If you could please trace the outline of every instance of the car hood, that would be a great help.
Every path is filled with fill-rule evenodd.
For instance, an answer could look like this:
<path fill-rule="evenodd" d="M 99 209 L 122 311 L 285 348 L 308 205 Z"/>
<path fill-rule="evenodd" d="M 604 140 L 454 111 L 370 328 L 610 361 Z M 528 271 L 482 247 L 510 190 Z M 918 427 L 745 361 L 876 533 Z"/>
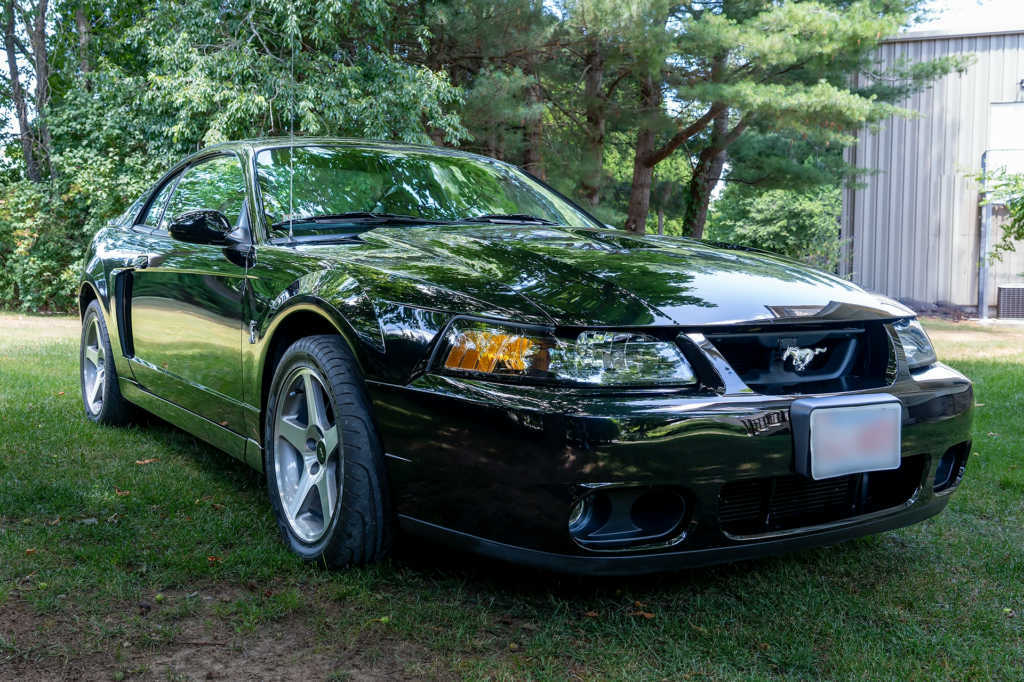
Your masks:
<path fill-rule="evenodd" d="M 616 230 L 522 226 L 452 226 L 380 228 L 364 233 L 357 242 L 301 247 L 306 252 L 349 270 L 373 299 L 452 312 L 571 326 L 696 326 L 743 322 L 806 321 L 892 318 L 913 314 L 895 301 L 870 293 L 838 277 L 765 252 L 719 247 L 688 239 L 634 235 Z"/>

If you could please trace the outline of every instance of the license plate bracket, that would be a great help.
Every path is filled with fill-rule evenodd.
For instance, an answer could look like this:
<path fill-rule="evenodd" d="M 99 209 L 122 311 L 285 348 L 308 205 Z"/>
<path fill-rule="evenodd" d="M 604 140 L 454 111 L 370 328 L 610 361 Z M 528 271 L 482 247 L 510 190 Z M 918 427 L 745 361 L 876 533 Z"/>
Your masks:
<path fill-rule="evenodd" d="M 794 447 L 794 468 L 800 474 L 819 480 L 852 474 L 895 469 L 901 465 L 901 448 L 902 404 L 897 397 L 888 394 L 872 394 L 798 399 L 792 403 L 790 413 Z"/>

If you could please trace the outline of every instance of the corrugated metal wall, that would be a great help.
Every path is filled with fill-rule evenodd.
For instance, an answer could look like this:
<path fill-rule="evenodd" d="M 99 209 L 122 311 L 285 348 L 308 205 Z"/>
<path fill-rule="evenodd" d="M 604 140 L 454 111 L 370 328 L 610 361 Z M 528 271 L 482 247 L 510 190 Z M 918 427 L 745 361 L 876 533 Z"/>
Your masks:
<path fill-rule="evenodd" d="M 847 151 L 849 159 L 859 167 L 880 171 L 864 179 L 865 188 L 844 191 L 843 232 L 849 257 L 843 265 L 844 273 L 867 288 L 892 296 L 928 302 L 948 302 L 963 306 L 976 306 L 979 229 L 978 188 L 970 176 L 980 170 L 981 155 L 989 144 L 990 103 L 1024 100 L 1019 82 L 1024 78 L 1024 30 L 1012 33 L 974 36 L 909 36 L 884 42 L 878 54 L 886 67 L 901 59 L 920 61 L 951 55 L 975 54 L 976 60 L 966 73 L 948 75 L 926 91 L 913 96 L 903 105 L 924 115 L 920 118 L 888 120 L 877 134 L 864 130 L 856 146 Z M 990 269 L 992 282 L 1024 281 L 1024 248 Z M 995 305 L 995 284 L 990 285 L 990 304 Z"/>

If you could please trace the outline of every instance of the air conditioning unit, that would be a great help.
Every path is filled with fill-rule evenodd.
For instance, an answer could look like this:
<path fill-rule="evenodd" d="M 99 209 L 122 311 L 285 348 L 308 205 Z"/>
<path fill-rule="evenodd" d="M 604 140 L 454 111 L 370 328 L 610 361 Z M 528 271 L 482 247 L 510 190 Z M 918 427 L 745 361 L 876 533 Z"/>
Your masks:
<path fill-rule="evenodd" d="M 1003 319 L 1024 319 L 1024 283 L 1013 283 L 1011 284 L 1000 284 L 997 288 L 997 317 Z"/>

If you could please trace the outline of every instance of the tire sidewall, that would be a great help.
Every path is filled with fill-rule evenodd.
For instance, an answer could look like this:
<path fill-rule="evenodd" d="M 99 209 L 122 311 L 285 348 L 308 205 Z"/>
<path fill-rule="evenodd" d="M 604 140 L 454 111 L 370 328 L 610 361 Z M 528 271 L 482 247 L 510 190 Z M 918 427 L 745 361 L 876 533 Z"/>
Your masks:
<path fill-rule="evenodd" d="M 108 416 L 112 398 L 112 381 L 117 381 L 117 375 L 110 365 L 114 359 L 110 346 L 105 320 L 100 309 L 98 302 L 94 300 L 89 304 L 83 317 L 83 322 L 81 331 L 79 359 L 80 363 L 80 390 L 84 411 L 88 419 L 98 423 L 103 422 Z M 104 382 L 102 390 L 102 401 L 99 411 L 95 413 L 91 412 L 87 399 L 84 373 L 86 341 L 89 327 L 94 317 L 98 324 L 98 343 L 102 348 L 104 355 Z"/>
<path fill-rule="evenodd" d="M 314 370 L 319 376 L 334 415 L 340 438 L 342 417 L 332 383 L 324 366 L 313 353 L 292 347 L 286 351 L 277 365 L 268 397 L 266 417 L 264 421 L 264 469 L 270 499 L 278 526 L 284 540 L 291 550 L 306 560 L 314 560 L 328 552 L 332 545 L 340 540 L 339 527 L 343 519 L 344 491 L 345 441 L 341 437 L 337 456 L 341 458 L 338 480 L 339 487 L 336 508 L 327 530 L 321 538 L 313 543 L 306 542 L 297 537 L 288 522 L 281 503 L 274 463 L 274 426 L 282 385 L 296 370 L 304 367 Z"/>

